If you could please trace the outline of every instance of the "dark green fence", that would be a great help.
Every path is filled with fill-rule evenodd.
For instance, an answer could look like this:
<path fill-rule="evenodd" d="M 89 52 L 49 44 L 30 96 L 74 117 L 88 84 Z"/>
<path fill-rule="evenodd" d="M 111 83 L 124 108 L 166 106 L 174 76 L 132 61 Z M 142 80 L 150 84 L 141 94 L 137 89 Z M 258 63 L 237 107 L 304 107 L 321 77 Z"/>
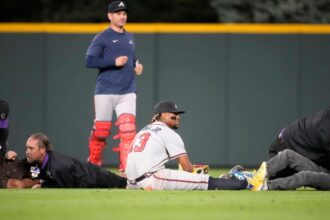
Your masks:
<path fill-rule="evenodd" d="M 194 34 L 136 33 L 137 54 L 145 69 L 144 74 L 138 78 L 137 122 L 140 129 L 150 120 L 153 105 L 160 100 L 167 99 L 175 100 L 179 106 L 188 112 L 182 117 L 182 124 L 178 132 L 181 134 L 193 162 L 210 164 L 214 166 L 227 166 L 238 163 L 245 165 L 255 165 L 267 158 L 267 148 L 282 127 L 298 117 L 309 114 L 329 105 L 330 101 L 330 34 L 238 34 L 224 33 Z M 84 61 L 85 52 L 94 34 L 0 33 L 0 98 L 7 100 L 11 106 L 9 147 L 24 155 L 25 141 L 30 134 L 39 131 L 47 133 L 51 139 L 55 149 L 83 160 L 88 156 L 88 138 L 93 122 L 93 93 L 97 71 L 85 68 Z M 118 155 L 110 150 L 118 143 L 109 139 L 104 161 L 111 165 L 117 164 Z"/>

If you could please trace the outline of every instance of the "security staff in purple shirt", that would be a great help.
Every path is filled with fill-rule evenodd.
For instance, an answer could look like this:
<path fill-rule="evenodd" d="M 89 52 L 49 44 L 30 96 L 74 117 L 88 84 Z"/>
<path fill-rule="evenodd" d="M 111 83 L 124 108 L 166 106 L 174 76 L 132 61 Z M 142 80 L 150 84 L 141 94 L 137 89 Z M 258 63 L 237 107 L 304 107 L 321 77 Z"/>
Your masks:
<path fill-rule="evenodd" d="M 47 136 L 42 133 L 35 133 L 29 137 L 26 143 L 26 160 L 31 166 L 32 177 L 40 179 L 42 188 L 116 188 L 120 188 L 125 189 L 127 185 L 127 178 L 119 176 L 105 169 L 86 162 L 82 162 L 76 159 L 53 150 L 50 142 Z"/>
<path fill-rule="evenodd" d="M 7 147 L 7 140 L 9 133 L 9 123 L 8 119 L 9 111 L 9 105 L 6 101 L 2 100 L 0 100 L 0 156 L 4 157 L 5 153 L 6 155 Z"/>

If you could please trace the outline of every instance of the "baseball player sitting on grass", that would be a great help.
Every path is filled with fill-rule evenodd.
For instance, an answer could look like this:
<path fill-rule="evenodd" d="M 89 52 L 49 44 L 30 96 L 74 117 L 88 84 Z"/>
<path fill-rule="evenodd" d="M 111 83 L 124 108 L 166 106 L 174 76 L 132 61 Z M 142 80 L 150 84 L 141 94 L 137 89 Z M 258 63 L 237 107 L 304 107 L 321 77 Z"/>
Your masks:
<path fill-rule="evenodd" d="M 180 117 L 185 111 L 179 110 L 176 104 L 171 101 L 163 101 L 155 105 L 154 110 L 154 115 L 152 118 L 152 123 L 143 128 L 135 137 L 131 145 L 130 153 L 127 160 L 127 166 L 125 171 L 128 181 L 127 189 L 165 190 L 239 190 L 248 188 L 246 179 L 240 180 L 235 178 L 231 179 L 226 179 L 214 178 L 208 175 L 194 173 L 194 168 L 189 158 L 182 140 L 180 136 L 173 130 L 179 128 Z M 165 169 L 165 165 L 168 161 L 177 159 L 182 170 Z"/>

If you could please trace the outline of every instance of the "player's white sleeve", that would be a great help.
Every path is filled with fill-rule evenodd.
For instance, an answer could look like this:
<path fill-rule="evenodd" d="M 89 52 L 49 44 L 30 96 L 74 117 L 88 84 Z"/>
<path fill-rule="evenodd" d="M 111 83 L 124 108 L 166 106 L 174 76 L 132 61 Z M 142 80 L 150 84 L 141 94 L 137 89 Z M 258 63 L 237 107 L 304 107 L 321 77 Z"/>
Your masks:
<path fill-rule="evenodd" d="M 184 154 L 186 154 L 186 149 L 185 151 L 184 143 L 181 137 L 174 131 L 170 129 L 168 129 L 167 133 L 166 131 L 167 138 L 163 138 L 164 143 L 166 147 L 166 149 L 171 159 L 173 159 L 180 156 Z"/>

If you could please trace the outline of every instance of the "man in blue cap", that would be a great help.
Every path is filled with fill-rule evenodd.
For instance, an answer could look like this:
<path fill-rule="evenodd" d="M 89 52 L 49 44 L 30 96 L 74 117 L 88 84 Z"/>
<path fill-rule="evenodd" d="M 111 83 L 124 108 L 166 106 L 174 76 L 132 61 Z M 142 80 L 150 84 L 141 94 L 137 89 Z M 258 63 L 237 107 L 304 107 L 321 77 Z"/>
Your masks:
<path fill-rule="evenodd" d="M 89 68 L 95 68 L 99 70 L 95 91 L 94 100 L 95 112 L 94 125 L 89 140 L 89 156 L 88 161 L 95 165 L 101 166 L 103 162 L 102 154 L 106 146 L 106 140 L 111 134 L 113 111 L 116 111 L 117 121 L 115 124 L 118 128 L 118 134 L 114 136 L 114 139 L 120 139 L 120 144 L 114 150 L 120 153 L 120 160 L 119 169 L 122 173 L 126 167 L 126 160 L 130 144 L 136 133 L 136 125 L 135 121 L 136 115 L 136 75 L 141 75 L 144 67 L 139 62 L 135 55 L 135 41 L 133 35 L 124 29 L 127 21 L 127 7 L 125 1 L 114 1 L 109 4 L 108 9 L 108 18 L 110 21 L 110 27 L 95 36 L 88 49 L 86 55 L 86 66 Z"/>

